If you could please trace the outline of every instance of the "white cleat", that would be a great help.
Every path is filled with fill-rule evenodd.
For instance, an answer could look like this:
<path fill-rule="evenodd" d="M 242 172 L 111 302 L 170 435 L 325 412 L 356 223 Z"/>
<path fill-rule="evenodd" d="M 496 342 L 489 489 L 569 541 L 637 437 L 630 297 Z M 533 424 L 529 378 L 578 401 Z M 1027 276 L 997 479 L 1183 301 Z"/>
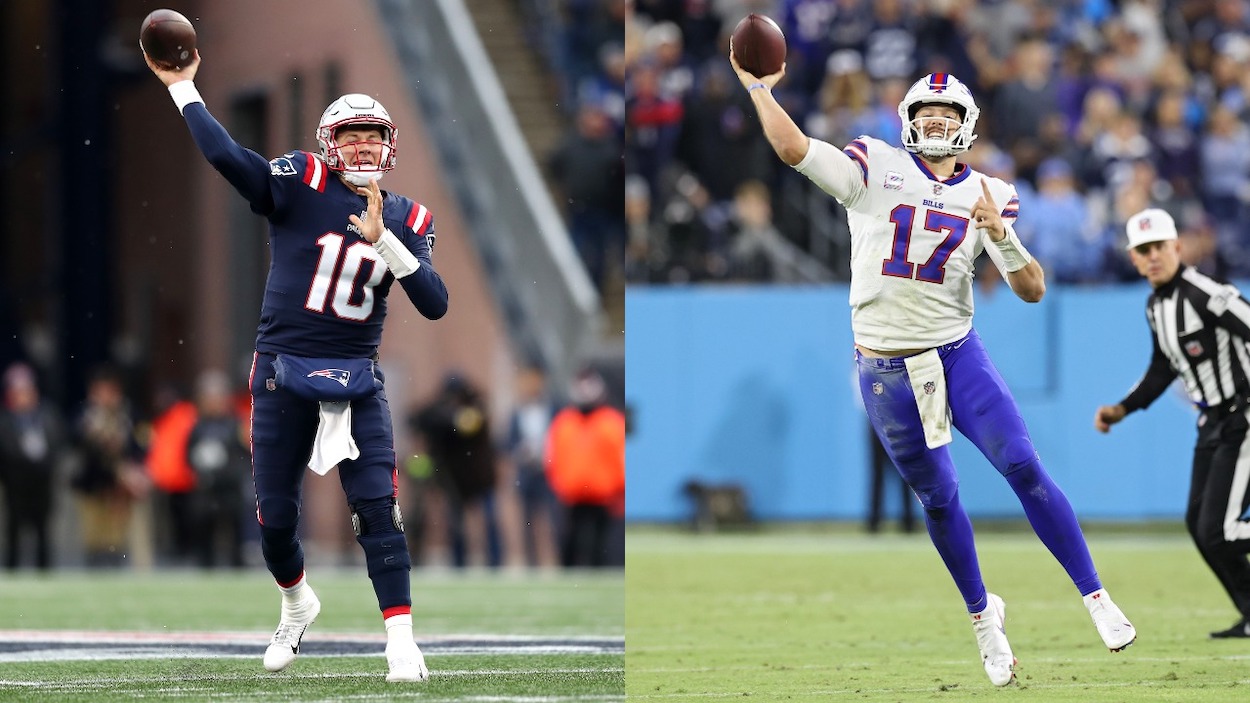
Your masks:
<path fill-rule="evenodd" d="M 320 602 L 310 587 L 304 586 L 304 597 L 293 605 L 289 605 L 284 601 L 279 625 L 265 652 L 263 662 L 266 669 L 272 672 L 282 671 L 292 663 L 298 654 L 301 640 L 308 627 L 314 622 L 320 611 Z"/>
<path fill-rule="evenodd" d="M 410 640 L 406 641 L 389 641 L 386 648 L 386 654 L 389 670 L 386 680 L 390 682 L 419 682 L 426 681 L 430 676 L 422 654 L 416 643 Z"/>
<path fill-rule="evenodd" d="M 971 615 L 975 634 L 986 672 L 992 684 L 999 687 L 1009 685 L 1015 678 L 1014 666 L 1016 662 L 1005 633 L 1005 605 L 1001 597 L 987 592 L 987 606 L 985 610 Z"/>
<path fill-rule="evenodd" d="M 1134 627 L 1119 608 L 1113 602 L 1105 589 L 1100 589 L 1083 597 L 1084 604 L 1087 608 L 1099 634 L 1110 652 L 1120 652 L 1135 642 L 1136 632 Z"/>

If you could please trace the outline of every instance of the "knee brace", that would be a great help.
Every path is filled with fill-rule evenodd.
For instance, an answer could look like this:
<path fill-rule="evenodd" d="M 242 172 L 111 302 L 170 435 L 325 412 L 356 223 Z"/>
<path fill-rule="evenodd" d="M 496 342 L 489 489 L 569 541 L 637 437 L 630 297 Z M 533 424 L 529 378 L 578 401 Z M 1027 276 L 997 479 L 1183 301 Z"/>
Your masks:
<path fill-rule="evenodd" d="M 412 566 L 403 530 L 402 516 L 399 507 L 392 497 L 362 501 L 353 507 L 352 522 L 358 541 L 365 553 L 368 575 L 372 577 L 392 571 L 408 571 Z"/>

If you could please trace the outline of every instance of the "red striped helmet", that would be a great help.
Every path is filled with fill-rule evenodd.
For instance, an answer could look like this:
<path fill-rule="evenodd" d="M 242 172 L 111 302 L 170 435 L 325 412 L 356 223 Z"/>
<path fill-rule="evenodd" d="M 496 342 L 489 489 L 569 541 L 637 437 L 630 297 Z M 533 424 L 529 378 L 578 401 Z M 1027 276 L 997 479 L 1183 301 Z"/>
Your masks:
<path fill-rule="evenodd" d="M 968 150 L 976 138 L 974 130 L 980 112 L 968 87 L 949 73 L 933 73 L 925 76 L 914 83 L 898 106 L 898 113 L 902 122 L 902 145 L 909 151 L 932 157 L 940 157 L 958 154 Z M 960 121 L 949 119 L 942 137 L 927 137 L 916 121 L 915 114 L 922 107 L 929 105 L 951 105 L 961 113 Z"/>
<path fill-rule="evenodd" d="M 386 109 L 372 97 L 362 94 L 346 94 L 333 101 L 323 113 L 316 133 L 321 155 L 328 168 L 341 174 L 352 183 L 363 186 L 371 179 L 375 179 L 395 167 L 397 131 Z M 333 137 L 338 130 L 348 126 L 365 126 L 380 126 L 382 133 L 382 154 L 377 166 L 348 166 L 341 152 L 347 145 L 337 145 Z"/>

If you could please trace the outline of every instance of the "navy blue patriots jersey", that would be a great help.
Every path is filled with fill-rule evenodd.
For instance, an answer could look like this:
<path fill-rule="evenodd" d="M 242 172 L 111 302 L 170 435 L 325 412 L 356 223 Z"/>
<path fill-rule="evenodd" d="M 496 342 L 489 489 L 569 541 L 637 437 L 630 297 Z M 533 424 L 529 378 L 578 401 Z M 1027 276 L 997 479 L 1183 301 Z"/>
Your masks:
<path fill-rule="evenodd" d="M 389 292 L 396 279 L 373 247 L 348 220 L 351 214 L 363 219 L 367 200 L 330 171 L 315 154 L 297 150 L 269 160 L 235 142 L 201 103 L 191 103 L 183 113 L 197 145 L 206 158 L 249 203 L 252 210 L 268 219 L 271 258 L 255 348 L 261 353 L 285 353 L 308 357 L 363 358 L 375 353 L 380 343 Z M 433 217 L 425 207 L 408 198 L 383 191 L 383 222 L 421 262 L 417 271 L 398 280 L 402 289 L 423 317 L 437 319 L 447 312 L 448 290 L 432 265 Z"/>

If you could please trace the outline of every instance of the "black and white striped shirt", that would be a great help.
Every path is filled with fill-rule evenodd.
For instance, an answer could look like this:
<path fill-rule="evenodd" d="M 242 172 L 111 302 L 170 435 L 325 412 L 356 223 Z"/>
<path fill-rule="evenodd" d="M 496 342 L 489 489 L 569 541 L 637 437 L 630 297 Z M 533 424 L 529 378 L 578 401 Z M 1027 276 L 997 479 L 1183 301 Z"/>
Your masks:
<path fill-rule="evenodd" d="M 1147 303 L 1146 316 L 1154 336 L 1153 355 L 1147 372 L 1121 403 L 1130 412 L 1148 407 L 1179 376 L 1191 401 L 1202 409 L 1228 406 L 1241 400 L 1250 399 L 1250 351 L 1246 348 L 1250 339 L 1250 305 L 1235 286 L 1215 280 L 1191 267 L 1183 266 L 1172 280 L 1154 290 Z"/>

